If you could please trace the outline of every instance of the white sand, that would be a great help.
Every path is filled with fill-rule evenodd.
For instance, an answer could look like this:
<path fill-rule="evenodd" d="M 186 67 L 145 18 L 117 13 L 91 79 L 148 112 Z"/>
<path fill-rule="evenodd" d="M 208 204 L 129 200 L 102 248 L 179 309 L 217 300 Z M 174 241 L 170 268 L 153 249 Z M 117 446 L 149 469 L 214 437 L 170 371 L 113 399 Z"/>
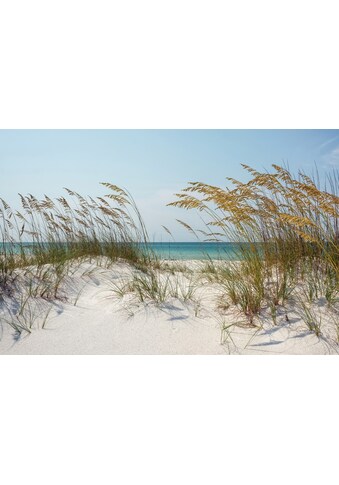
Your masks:
<path fill-rule="evenodd" d="M 263 313 L 261 320 L 261 327 L 251 328 L 240 326 L 245 318 L 233 310 L 221 315 L 216 311 L 216 302 L 218 290 L 215 285 L 205 284 L 200 286 L 195 296 L 196 302 L 186 303 L 173 298 L 158 306 L 153 303 L 137 304 L 133 296 L 127 295 L 120 299 L 112 292 L 112 281 L 118 283 L 124 278 L 129 279 L 132 270 L 126 264 L 118 263 L 109 269 L 94 268 L 87 262 L 70 278 L 64 289 L 68 301 L 58 300 L 52 303 L 39 299 L 40 311 L 45 312 L 52 304 L 52 309 L 44 329 L 41 329 L 42 319 L 32 322 L 32 334 L 21 334 L 20 338 L 8 324 L 7 310 L 3 303 L 0 309 L 1 334 L 0 354 L 213 354 L 339 354 L 339 348 L 332 334 L 325 334 L 325 338 L 319 338 L 309 331 L 306 325 L 298 315 L 289 311 L 289 322 L 285 318 L 285 314 L 278 315 L 277 325 L 273 325 L 272 321 Z M 222 324 L 231 326 L 228 334 L 220 332 Z M 83 289 L 75 307 L 74 300 L 81 287 Z M 196 269 L 197 264 L 193 262 L 185 262 L 191 269 Z"/>

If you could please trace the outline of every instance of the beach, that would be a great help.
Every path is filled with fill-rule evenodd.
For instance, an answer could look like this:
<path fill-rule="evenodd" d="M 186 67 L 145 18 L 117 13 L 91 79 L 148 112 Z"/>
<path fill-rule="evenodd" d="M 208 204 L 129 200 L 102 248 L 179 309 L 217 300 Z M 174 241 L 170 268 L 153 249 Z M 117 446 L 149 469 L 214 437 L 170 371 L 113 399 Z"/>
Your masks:
<path fill-rule="evenodd" d="M 22 212 L 16 211 L 1 198 L 0 291 L 1 353 L 46 354 L 215 354 L 337 354 L 339 339 L 339 291 L 338 214 L 339 198 L 336 194 L 339 178 L 332 173 L 333 194 L 327 191 L 302 172 L 296 180 L 286 168 L 273 164 L 273 173 L 259 172 L 243 164 L 243 168 L 253 178 L 245 184 L 232 179 L 234 190 L 224 189 L 200 182 L 190 182 L 170 205 L 176 209 L 198 211 L 208 218 L 204 229 L 194 229 L 186 222 L 176 220 L 196 242 L 176 242 L 169 229 L 163 226 L 171 242 L 150 242 L 148 230 L 134 199 L 128 191 L 108 182 L 100 183 L 109 193 L 95 198 L 66 189 L 67 197 L 37 199 L 34 195 L 21 196 Z"/>
<path fill-rule="evenodd" d="M 29 332 L 24 331 L 19 335 L 9 323 L 8 307 L 15 305 L 15 299 L 7 299 L 8 306 L 1 304 L 1 329 L 0 354 L 78 354 L 163 355 L 180 354 L 184 355 L 271 354 L 338 354 L 339 347 L 335 339 L 335 329 L 332 322 L 326 323 L 326 307 L 319 307 L 323 315 L 322 335 L 318 336 L 309 329 L 296 310 L 292 306 L 286 311 L 278 312 L 276 323 L 272 322 L 267 309 L 262 311 L 254 326 L 248 324 L 243 315 L 234 308 L 222 309 L 219 304 L 220 290 L 217 285 L 201 278 L 201 261 L 166 261 L 159 274 L 165 283 L 172 286 L 164 301 L 138 300 L 133 292 L 117 293 L 133 278 L 143 273 L 123 260 L 107 266 L 105 261 L 91 260 L 79 263 L 64 281 L 57 299 L 32 298 L 26 318 L 30 317 L 31 327 Z M 199 284 L 194 280 L 199 275 Z"/>

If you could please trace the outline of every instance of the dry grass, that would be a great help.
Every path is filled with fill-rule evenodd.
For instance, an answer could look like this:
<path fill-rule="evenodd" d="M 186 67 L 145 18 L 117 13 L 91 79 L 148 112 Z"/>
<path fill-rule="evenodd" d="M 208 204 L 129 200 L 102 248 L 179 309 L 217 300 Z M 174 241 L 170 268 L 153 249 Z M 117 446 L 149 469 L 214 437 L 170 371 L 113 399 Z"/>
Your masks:
<path fill-rule="evenodd" d="M 106 265 L 121 259 L 127 261 L 136 266 L 149 266 L 149 261 L 156 265 L 156 259 L 151 253 L 146 243 L 148 239 L 147 232 L 140 214 L 132 197 L 129 193 L 112 184 L 104 183 L 109 193 L 104 197 L 84 197 L 73 191 L 65 188 L 67 195 L 53 200 L 46 196 L 41 201 L 32 195 L 24 196 L 20 194 L 21 206 L 20 210 L 14 210 L 0 197 L 0 305 L 8 306 L 8 302 L 16 302 L 15 310 L 9 310 L 10 324 L 19 334 L 22 330 L 31 331 L 33 324 L 32 316 L 34 312 L 28 311 L 29 305 L 37 300 L 51 301 L 68 298 L 62 289 L 71 271 L 75 271 L 85 259 L 95 258 L 97 265 L 104 261 Z M 18 295 L 24 288 L 24 297 Z"/>
<path fill-rule="evenodd" d="M 233 179 L 228 179 L 232 188 L 222 188 L 198 182 L 192 182 L 177 196 L 177 200 L 169 205 L 189 210 L 198 210 L 207 218 L 205 234 L 207 240 L 226 240 L 238 244 L 238 253 L 240 264 L 226 263 L 224 268 L 208 263 L 204 269 L 211 279 L 224 286 L 225 299 L 242 310 L 251 326 L 264 307 L 269 307 L 272 315 L 272 320 L 276 320 L 277 307 L 283 307 L 293 297 L 295 303 L 298 296 L 301 310 L 307 321 L 316 321 L 318 317 L 310 315 L 313 310 L 303 304 L 306 297 L 312 304 L 324 297 L 328 304 L 329 311 L 336 310 L 339 292 L 339 180 L 338 173 L 334 172 L 327 178 L 325 187 L 305 174 L 300 172 L 297 179 L 285 168 L 273 164 L 273 173 L 261 173 L 246 165 L 242 167 L 252 176 L 246 184 Z M 320 336 L 319 324 L 313 323 L 313 330 Z M 197 231 L 181 221 L 190 232 L 197 233 Z M 296 292 L 294 288 L 302 286 L 304 294 Z"/>
<path fill-rule="evenodd" d="M 227 241 L 236 243 L 238 261 L 205 261 L 197 272 L 188 268 L 185 263 L 160 261 L 149 249 L 147 231 L 133 198 L 129 193 L 112 184 L 105 183 L 108 195 L 91 199 L 66 188 L 67 195 L 53 200 L 46 196 L 41 201 L 31 195 L 21 197 L 21 210 L 14 210 L 0 198 L 0 305 L 9 305 L 9 323 L 19 335 L 22 331 L 30 332 L 34 326 L 44 327 L 54 301 L 68 299 L 65 286 L 70 276 L 83 261 L 93 259 L 96 265 L 109 266 L 120 259 L 130 263 L 131 270 L 127 278 L 112 282 L 111 291 L 121 298 L 129 295 L 137 304 L 154 303 L 161 306 L 171 299 L 193 302 L 198 314 L 202 291 L 207 284 L 216 285 L 218 292 L 217 308 L 221 316 L 225 309 L 238 309 L 249 326 L 260 326 L 260 316 L 269 314 L 274 325 L 278 325 L 282 314 L 288 323 L 291 308 L 300 315 L 310 331 L 320 337 L 327 315 L 333 320 L 339 341 L 339 219 L 338 174 L 333 172 L 325 187 L 302 172 L 296 179 L 286 168 L 274 165 L 272 173 L 260 173 L 247 166 L 243 168 L 251 175 L 247 184 L 229 178 L 231 188 L 222 188 L 198 182 L 190 183 L 171 205 L 190 210 L 199 210 L 206 221 L 204 230 L 196 230 L 184 221 L 178 221 L 193 234 L 203 234 L 207 241 Z M 233 325 L 226 322 L 222 327 L 227 336 Z M 319 309 L 326 303 L 326 316 Z M 37 311 L 40 315 L 38 323 L 35 319 Z M 78 294 L 72 303 L 77 304 Z"/>

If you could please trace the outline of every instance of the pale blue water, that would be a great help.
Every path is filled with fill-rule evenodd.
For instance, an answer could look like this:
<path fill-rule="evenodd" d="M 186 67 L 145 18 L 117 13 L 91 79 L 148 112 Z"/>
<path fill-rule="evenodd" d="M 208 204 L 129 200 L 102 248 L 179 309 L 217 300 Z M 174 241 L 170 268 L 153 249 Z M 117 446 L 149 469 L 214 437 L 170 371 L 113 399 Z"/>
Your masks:
<path fill-rule="evenodd" d="M 168 243 L 152 242 L 154 243 L 149 243 L 150 247 L 160 259 L 185 260 L 198 260 L 217 259 L 234 260 L 239 259 L 239 245 L 234 243 L 195 242 L 172 242 Z"/>
<path fill-rule="evenodd" d="M 197 260 L 218 259 L 233 260 L 240 259 L 239 250 L 239 244 L 233 243 L 196 242 L 171 242 L 167 243 L 163 242 L 154 242 L 146 244 L 160 259 L 181 260 Z M 34 243 L 25 243 L 24 245 L 27 252 L 31 252 Z M 13 253 L 20 252 L 19 246 L 11 245 Z M 5 246 L 8 250 L 10 246 L 6 242 Z M 0 252 L 4 249 L 0 244 Z"/>

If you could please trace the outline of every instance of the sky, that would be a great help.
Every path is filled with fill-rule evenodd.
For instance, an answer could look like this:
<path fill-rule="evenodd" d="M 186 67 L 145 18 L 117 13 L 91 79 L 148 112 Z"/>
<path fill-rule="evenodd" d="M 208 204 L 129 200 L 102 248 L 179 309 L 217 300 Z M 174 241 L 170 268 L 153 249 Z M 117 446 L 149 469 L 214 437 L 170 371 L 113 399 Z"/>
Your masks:
<path fill-rule="evenodd" d="M 339 130 L 0 130 L 0 196 L 14 207 L 18 207 L 18 193 L 26 194 L 31 193 L 38 197 L 46 194 L 53 198 L 63 194 L 63 187 L 71 188 L 84 195 L 103 195 L 108 191 L 101 186 L 99 182 L 110 182 L 129 190 L 135 199 L 146 223 L 151 241 L 169 241 L 169 235 L 162 229 L 163 225 L 170 229 L 176 241 L 192 240 L 188 233 L 175 221 L 179 218 L 194 225 L 199 223 L 198 218 L 183 210 L 165 206 L 176 198 L 172 195 L 185 187 L 188 181 L 199 181 L 220 186 L 226 186 L 226 177 L 232 177 L 246 182 L 246 175 L 239 163 L 245 163 L 259 170 L 269 170 L 272 163 L 287 164 L 293 173 L 302 170 L 311 175 L 316 166 L 321 177 L 334 168 L 339 169 Z"/>

